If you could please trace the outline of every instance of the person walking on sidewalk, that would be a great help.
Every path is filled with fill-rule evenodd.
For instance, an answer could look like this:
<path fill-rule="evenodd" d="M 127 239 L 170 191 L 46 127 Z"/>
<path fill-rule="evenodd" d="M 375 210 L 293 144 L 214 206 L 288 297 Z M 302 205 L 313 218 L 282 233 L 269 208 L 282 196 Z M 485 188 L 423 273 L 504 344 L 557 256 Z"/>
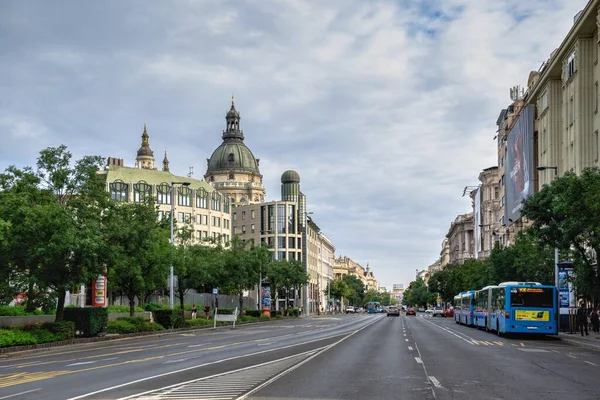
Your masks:
<path fill-rule="evenodd" d="M 582 336 L 584 336 L 584 328 L 585 330 L 585 335 L 588 336 L 589 335 L 588 328 L 587 314 L 582 301 L 577 311 L 577 324 L 578 330 L 580 330 Z"/>
<path fill-rule="evenodd" d="M 590 315 L 590 318 L 593 332 L 597 334 L 600 333 L 600 317 L 597 309 L 593 309 Z"/>

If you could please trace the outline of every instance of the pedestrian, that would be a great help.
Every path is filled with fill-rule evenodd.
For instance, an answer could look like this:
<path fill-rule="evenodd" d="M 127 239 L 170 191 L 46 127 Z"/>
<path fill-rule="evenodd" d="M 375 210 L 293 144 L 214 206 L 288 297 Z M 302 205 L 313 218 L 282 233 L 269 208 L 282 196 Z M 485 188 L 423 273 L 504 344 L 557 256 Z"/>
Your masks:
<path fill-rule="evenodd" d="M 600 317 L 597 309 L 593 309 L 590 315 L 591 324 L 592 326 L 593 332 L 597 334 L 600 333 Z"/>
<path fill-rule="evenodd" d="M 588 327 L 587 314 L 585 309 L 584 306 L 584 302 L 582 301 L 577 311 L 577 324 L 578 330 L 580 330 L 582 336 L 584 336 L 584 329 L 585 331 L 585 336 L 589 336 Z"/>
<path fill-rule="evenodd" d="M 197 313 L 197 306 L 194 304 L 193 303 L 191 310 L 191 317 L 192 319 L 196 319 Z"/>

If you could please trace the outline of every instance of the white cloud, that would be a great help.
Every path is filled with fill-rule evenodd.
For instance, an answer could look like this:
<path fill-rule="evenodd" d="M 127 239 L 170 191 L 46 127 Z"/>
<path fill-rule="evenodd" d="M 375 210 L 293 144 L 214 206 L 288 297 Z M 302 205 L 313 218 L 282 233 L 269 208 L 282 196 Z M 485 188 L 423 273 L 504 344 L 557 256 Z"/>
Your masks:
<path fill-rule="evenodd" d="M 214 0 L 109 8 L 83 3 L 64 8 L 38 3 L 16 3 L 0 16 L 0 47 L 7 50 L 0 66 L 0 106 L 1 164 L 34 164 L 35 148 L 66 143 L 76 154 L 90 153 L 124 157 L 132 164 L 143 122 L 148 122 L 152 147 L 159 156 L 167 147 L 172 169 L 184 175 L 193 164 L 197 177 L 204 174 L 207 158 L 218 145 L 230 96 L 234 92 L 248 145 L 259 159 L 270 199 L 279 198 L 281 173 L 290 168 L 298 171 L 316 221 L 335 243 L 339 253 L 369 264 L 385 285 L 411 281 L 415 268 L 424 268 L 438 257 L 442 238 L 456 215 L 469 210 L 471 200 L 460 197 L 463 186 L 475 184 L 480 170 L 496 163 L 495 122 L 500 110 L 508 104 L 508 87 L 525 84 L 530 70 L 536 70 L 572 27 L 573 15 L 585 5 L 586 0 L 430 0 L 422 2 L 372 0 L 293 1 L 255 0 L 226 2 Z"/>

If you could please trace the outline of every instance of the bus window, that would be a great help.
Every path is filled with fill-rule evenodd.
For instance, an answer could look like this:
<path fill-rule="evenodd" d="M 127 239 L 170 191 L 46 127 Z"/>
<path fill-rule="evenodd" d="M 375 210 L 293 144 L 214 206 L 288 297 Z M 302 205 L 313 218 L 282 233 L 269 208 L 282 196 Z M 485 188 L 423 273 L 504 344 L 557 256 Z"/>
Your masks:
<path fill-rule="evenodd" d="M 554 300 L 553 297 L 553 288 L 548 288 L 523 287 L 519 288 L 511 288 L 511 307 L 553 307 Z"/>

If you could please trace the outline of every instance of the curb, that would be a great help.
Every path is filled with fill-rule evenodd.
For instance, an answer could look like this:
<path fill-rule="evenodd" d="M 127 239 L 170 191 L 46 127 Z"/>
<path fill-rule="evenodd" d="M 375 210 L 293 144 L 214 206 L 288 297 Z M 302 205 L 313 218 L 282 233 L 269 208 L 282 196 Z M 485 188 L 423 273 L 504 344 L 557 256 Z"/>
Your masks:
<path fill-rule="evenodd" d="M 183 332 L 191 332 L 209 330 L 215 330 L 227 328 L 232 328 L 232 325 L 223 325 L 215 327 L 211 326 L 193 327 L 189 327 L 159 331 L 142 332 L 138 332 L 126 334 L 116 334 L 113 336 L 103 336 L 87 338 L 78 338 L 57 342 L 53 342 L 30 345 L 26 345 L 0 348 L 0 359 L 8 359 L 17 356 L 34 352 L 39 353 L 40 351 L 49 350 L 56 347 L 61 347 L 71 345 L 83 345 L 92 343 L 116 340 L 122 340 L 133 339 L 146 336 L 157 337 L 166 336 Z M 242 323 L 236 322 L 236 326 L 245 326 L 259 324 L 274 323 L 280 321 L 295 319 L 295 317 L 284 318 L 269 320 L 248 322 Z"/>

